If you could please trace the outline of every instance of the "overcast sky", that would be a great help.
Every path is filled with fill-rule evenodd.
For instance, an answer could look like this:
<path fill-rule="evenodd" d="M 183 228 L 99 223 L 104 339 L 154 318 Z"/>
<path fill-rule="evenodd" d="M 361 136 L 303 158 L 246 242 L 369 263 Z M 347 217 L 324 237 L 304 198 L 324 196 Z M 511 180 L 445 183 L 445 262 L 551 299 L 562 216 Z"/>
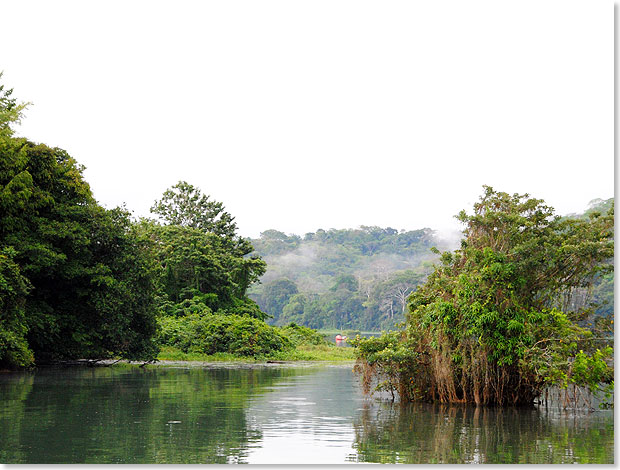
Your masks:
<path fill-rule="evenodd" d="M 269 228 L 300 234 L 321 229 L 375 225 L 406 229 L 429 227 L 443 230 L 459 227 L 453 217 L 460 209 L 471 209 L 486 183 L 501 191 L 527 193 L 544 199 L 560 213 L 581 212 L 591 199 L 614 196 L 613 117 L 613 3 L 609 1 L 449 1 L 333 0 L 109 1 L 18 1 L 1 1 L 0 70 L 4 70 L 3 82 L 22 100 L 33 102 L 18 133 L 35 141 L 63 148 L 86 167 L 85 175 L 98 201 L 109 208 L 124 203 L 138 216 L 147 216 L 154 200 L 179 180 L 186 180 L 221 202 L 236 217 L 241 235 L 254 236 Z"/>

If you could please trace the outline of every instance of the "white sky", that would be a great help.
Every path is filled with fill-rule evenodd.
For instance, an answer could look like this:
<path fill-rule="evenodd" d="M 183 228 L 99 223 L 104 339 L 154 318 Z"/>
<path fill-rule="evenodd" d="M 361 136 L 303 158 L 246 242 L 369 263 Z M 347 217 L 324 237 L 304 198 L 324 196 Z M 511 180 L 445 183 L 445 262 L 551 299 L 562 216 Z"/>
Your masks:
<path fill-rule="evenodd" d="M 560 213 L 581 212 L 591 199 L 614 196 L 613 113 L 613 3 L 609 1 L 436 1 L 361 0 L 81 1 L 18 1 L 3 1 L 0 10 L 0 70 L 5 70 L 3 81 L 21 100 L 33 102 L 18 133 L 32 140 L 64 148 L 83 165 L 96 198 L 108 208 L 125 202 L 136 216 L 147 215 L 155 198 L 182 178 L 223 203 L 236 218 L 242 236 L 256 236 L 268 227 L 300 234 L 320 228 L 352 228 L 363 224 L 412 229 L 428 226 L 442 230 L 459 227 L 452 215 L 473 205 L 486 183 L 501 191 L 528 193 L 544 199 Z"/>

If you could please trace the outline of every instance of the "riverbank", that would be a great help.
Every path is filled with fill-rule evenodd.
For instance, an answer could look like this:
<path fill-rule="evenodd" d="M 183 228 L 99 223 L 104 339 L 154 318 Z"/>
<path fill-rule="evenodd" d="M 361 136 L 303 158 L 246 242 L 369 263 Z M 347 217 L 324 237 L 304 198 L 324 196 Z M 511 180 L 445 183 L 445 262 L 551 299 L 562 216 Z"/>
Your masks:
<path fill-rule="evenodd" d="M 294 362 L 303 361 L 327 361 L 334 362 L 341 361 L 346 362 L 355 360 L 355 348 L 345 347 L 338 347 L 331 345 L 298 345 L 295 349 L 291 350 L 276 352 L 266 356 L 250 357 L 252 356 L 242 356 L 229 353 L 218 353 L 211 355 L 199 353 L 186 353 L 176 348 L 167 346 L 162 348 L 157 357 L 158 361 L 189 361 L 212 362 L 229 362 L 254 363 L 272 361 Z"/>

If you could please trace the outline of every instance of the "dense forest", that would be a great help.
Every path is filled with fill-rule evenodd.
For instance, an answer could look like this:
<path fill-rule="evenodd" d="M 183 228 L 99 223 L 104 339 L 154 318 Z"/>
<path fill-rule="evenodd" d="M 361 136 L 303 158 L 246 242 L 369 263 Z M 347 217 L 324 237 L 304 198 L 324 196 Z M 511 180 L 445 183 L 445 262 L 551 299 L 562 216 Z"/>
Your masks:
<path fill-rule="evenodd" d="M 433 270 L 433 264 L 440 260 L 436 250 L 456 249 L 455 243 L 441 238 L 429 228 L 411 231 L 363 226 L 357 229 L 321 230 L 301 236 L 281 232 L 273 229 L 262 232 L 260 238 L 252 240 L 256 254 L 267 262 L 267 269 L 260 283 L 251 287 L 248 293 L 271 318 L 267 322 L 278 325 L 284 325 L 292 321 L 312 328 L 369 331 L 389 330 L 404 321 L 408 297 L 426 278 Z M 583 323 L 591 322 L 600 317 L 611 317 L 614 306 L 613 287 L 614 275 L 613 271 L 597 275 L 589 292 L 583 291 L 581 296 L 574 295 L 572 299 L 590 302 L 591 315 L 582 319 Z M 586 218 L 593 212 L 608 213 L 614 199 L 591 201 L 588 211 L 582 214 L 570 214 L 570 218 Z"/>
<path fill-rule="evenodd" d="M 391 328 L 403 320 L 407 296 L 425 279 L 437 257 L 430 249 L 435 246 L 446 249 L 449 245 L 428 228 L 412 231 L 363 226 L 357 229 L 331 230 L 318 230 L 314 233 L 308 233 L 302 238 L 296 235 L 287 235 L 276 230 L 266 230 L 259 239 L 251 240 L 257 252 L 267 263 L 268 267 L 259 284 L 250 289 L 249 294 L 271 318 L 270 323 L 282 325 L 292 321 L 314 328 L 355 329 L 365 331 Z"/>
<path fill-rule="evenodd" d="M 20 367 L 79 358 L 92 359 L 116 358 L 153 360 L 162 346 L 206 353 L 231 353 L 251 356 L 289 349 L 309 332 L 302 329 L 275 329 L 264 322 L 266 315 L 246 294 L 247 288 L 265 272 L 265 262 L 251 253 L 254 249 L 248 240 L 238 235 L 236 223 L 220 202 L 214 201 L 186 182 L 180 182 L 166 191 L 152 206 L 153 218 L 135 220 L 125 208 L 106 209 L 97 202 L 83 176 L 84 167 L 64 151 L 15 136 L 13 126 L 20 121 L 26 105 L 12 97 L 12 91 L 0 86 L 0 367 Z"/>

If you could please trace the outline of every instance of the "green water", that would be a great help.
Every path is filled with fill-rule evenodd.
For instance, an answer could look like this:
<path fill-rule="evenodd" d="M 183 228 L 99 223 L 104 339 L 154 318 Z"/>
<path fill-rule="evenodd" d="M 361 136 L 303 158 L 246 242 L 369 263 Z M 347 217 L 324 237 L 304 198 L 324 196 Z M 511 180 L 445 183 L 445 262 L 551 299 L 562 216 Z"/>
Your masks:
<path fill-rule="evenodd" d="M 363 398 L 350 365 L 333 365 L 180 367 L 48 369 L 30 373 L 0 373 L 0 463 L 354 463 L 358 462 L 413 463 L 613 463 L 613 411 L 567 413 L 556 409 L 497 409 L 419 405 L 404 406 Z"/>

